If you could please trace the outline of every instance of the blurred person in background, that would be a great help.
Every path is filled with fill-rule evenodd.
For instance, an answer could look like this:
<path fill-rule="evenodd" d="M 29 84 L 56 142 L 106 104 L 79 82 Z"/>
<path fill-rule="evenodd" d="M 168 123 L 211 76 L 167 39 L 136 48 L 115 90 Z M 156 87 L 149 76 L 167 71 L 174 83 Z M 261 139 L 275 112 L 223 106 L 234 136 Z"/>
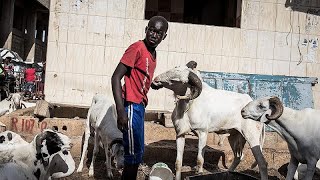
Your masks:
<path fill-rule="evenodd" d="M 36 72 L 35 65 L 33 64 L 32 63 L 31 67 L 27 67 L 25 71 L 25 88 L 24 90 L 25 96 L 30 97 L 31 97 L 33 92 L 34 92 L 35 88 Z"/>

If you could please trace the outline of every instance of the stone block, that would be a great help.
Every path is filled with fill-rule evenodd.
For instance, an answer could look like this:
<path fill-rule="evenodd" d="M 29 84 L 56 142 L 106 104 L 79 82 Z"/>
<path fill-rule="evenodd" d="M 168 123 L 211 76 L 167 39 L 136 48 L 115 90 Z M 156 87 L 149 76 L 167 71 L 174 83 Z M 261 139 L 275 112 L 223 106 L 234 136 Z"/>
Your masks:
<path fill-rule="evenodd" d="M 7 116 L 2 116 L 0 119 L 1 122 L 7 126 L 6 130 L 9 130 L 15 132 L 19 134 L 35 135 L 39 133 L 45 129 L 55 129 L 70 137 L 71 136 L 82 136 L 83 133 L 85 129 L 85 125 L 84 127 L 85 122 L 83 119 L 78 120 L 62 118 L 47 118 L 40 122 L 38 118 L 35 118 L 31 116 L 21 116 L 9 115 L 11 116 L 5 115 Z"/>

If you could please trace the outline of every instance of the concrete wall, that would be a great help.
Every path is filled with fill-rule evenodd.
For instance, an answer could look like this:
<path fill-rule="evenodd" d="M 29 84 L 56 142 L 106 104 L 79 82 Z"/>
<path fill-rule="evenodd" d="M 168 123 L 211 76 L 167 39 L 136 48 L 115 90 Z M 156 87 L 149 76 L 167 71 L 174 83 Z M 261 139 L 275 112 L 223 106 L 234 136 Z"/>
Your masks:
<path fill-rule="evenodd" d="M 317 0 L 310 1 L 306 4 L 296 4 L 297 9 L 290 8 L 285 0 L 243 0 L 242 11 L 241 28 L 233 28 L 177 23 L 169 23 L 169 30 L 167 38 L 158 46 L 158 63 L 155 75 L 177 65 L 181 65 L 191 60 L 197 60 L 200 70 L 241 73 L 248 73 L 280 75 L 320 77 L 320 18 L 319 14 L 320 4 Z M 47 101 L 66 104 L 90 105 L 92 96 L 96 93 L 104 93 L 112 96 L 110 78 L 124 51 L 131 43 L 144 38 L 144 29 L 148 22 L 144 18 L 145 0 L 51 0 L 50 9 L 50 16 L 45 93 Z M 159 110 L 171 110 L 174 104 L 171 92 L 166 90 L 155 91 L 150 90 L 149 96 L 150 102 L 148 109 Z M 316 84 L 314 88 L 315 106 L 320 109 L 320 86 Z M 297 65 L 300 60 L 303 61 Z"/>

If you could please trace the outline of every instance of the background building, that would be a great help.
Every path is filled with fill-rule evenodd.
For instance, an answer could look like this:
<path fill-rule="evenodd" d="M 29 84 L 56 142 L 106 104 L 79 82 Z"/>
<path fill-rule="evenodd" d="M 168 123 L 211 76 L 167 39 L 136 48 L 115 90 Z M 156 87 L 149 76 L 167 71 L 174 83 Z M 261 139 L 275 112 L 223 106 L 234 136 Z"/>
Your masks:
<path fill-rule="evenodd" d="M 199 70 L 222 72 L 314 77 L 320 77 L 320 50 L 319 46 L 320 34 L 320 0 L 241 0 L 234 1 L 208 0 L 194 1 L 186 0 L 51 0 L 48 38 L 47 67 L 45 91 L 47 101 L 64 104 L 90 105 L 91 99 L 95 93 L 104 93 L 112 96 L 110 78 L 124 51 L 131 43 L 144 38 L 144 30 L 150 17 L 157 14 L 165 17 L 170 21 L 167 39 L 163 41 L 158 48 L 158 64 L 155 75 L 177 65 L 184 64 L 190 60 L 197 60 Z M 172 92 L 165 90 L 156 91 L 150 90 L 149 96 L 150 102 L 148 109 L 159 110 L 170 110 L 174 106 Z M 313 86 L 314 103 L 316 108 L 320 108 L 320 85 Z"/>
<path fill-rule="evenodd" d="M 0 2 L 0 47 L 8 48 L 18 53 L 22 58 L 28 62 L 39 62 L 46 61 L 47 41 L 48 24 L 49 16 L 49 8 L 50 4 L 49 0 L 4 0 Z"/>

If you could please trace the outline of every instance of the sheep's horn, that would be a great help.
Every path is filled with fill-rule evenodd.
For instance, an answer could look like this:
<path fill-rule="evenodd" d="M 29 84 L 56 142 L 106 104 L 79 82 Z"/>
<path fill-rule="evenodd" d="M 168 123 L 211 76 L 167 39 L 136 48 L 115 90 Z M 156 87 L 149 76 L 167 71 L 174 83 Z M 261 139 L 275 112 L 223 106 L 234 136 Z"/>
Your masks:
<path fill-rule="evenodd" d="M 281 101 L 278 97 L 271 97 L 269 100 L 269 104 L 271 111 L 271 115 L 266 115 L 266 118 L 270 120 L 274 120 L 279 118 L 282 114 L 283 112 L 283 105 Z"/>
<path fill-rule="evenodd" d="M 191 69 L 195 69 L 197 66 L 197 62 L 193 61 L 189 61 L 186 65 L 187 67 Z"/>
<path fill-rule="evenodd" d="M 190 100 L 197 98 L 200 94 L 202 90 L 202 83 L 200 79 L 195 73 L 191 72 L 190 71 L 188 78 L 189 81 L 187 82 L 191 85 L 190 89 L 191 91 L 190 96 Z"/>

